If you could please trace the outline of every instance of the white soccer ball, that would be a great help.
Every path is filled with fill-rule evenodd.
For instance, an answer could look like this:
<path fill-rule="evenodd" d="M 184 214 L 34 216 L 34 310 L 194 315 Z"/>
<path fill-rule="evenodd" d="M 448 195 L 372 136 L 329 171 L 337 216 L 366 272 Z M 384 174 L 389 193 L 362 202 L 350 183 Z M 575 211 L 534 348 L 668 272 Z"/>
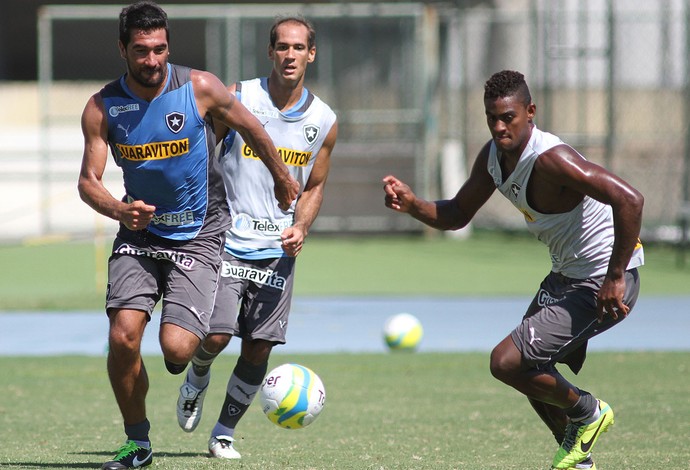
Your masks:
<path fill-rule="evenodd" d="M 391 316 L 387 319 L 384 325 L 383 332 L 385 341 L 388 347 L 392 350 L 405 350 L 410 351 L 416 349 L 422 339 L 423 333 L 423 329 L 419 320 L 414 316 L 408 313 L 402 313 Z"/>
<path fill-rule="evenodd" d="M 318 375 L 308 368 L 298 364 L 283 364 L 270 371 L 265 378 L 259 392 L 259 398 L 263 411 L 270 421 L 283 428 L 290 429 L 299 429 L 307 426 L 313 422 L 321 412 L 324 406 L 326 397 L 324 385 Z"/>

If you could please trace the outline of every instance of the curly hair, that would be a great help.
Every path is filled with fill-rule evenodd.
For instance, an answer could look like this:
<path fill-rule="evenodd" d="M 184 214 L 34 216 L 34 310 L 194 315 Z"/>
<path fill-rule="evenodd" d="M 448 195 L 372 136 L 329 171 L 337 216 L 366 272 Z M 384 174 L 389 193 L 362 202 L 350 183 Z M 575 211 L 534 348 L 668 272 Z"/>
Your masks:
<path fill-rule="evenodd" d="M 484 99 L 494 99 L 512 96 L 518 96 L 525 105 L 531 104 L 532 100 L 531 95 L 522 73 L 515 71 L 507 70 L 503 70 L 492 75 L 485 84 L 484 89 Z"/>

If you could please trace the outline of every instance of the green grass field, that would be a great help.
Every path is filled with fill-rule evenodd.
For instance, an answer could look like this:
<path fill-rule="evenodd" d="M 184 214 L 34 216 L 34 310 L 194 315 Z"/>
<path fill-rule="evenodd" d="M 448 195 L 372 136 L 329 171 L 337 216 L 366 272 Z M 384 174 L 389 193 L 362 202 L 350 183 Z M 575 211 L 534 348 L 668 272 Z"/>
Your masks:
<path fill-rule="evenodd" d="M 224 355 L 217 361 L 201 424 L 195 433 L 186 434 L 177 427 L 175 405 L 180 377 L 167 374 L 160 357 L 146 357 L 151 382 L 148 403 L 155 457 L 153 468 L 177 470 L 234 468 L 249 469 L 470 469 L 547 469 L 557 446 L 552 437 L 521 395 L 492 378 L 488 370 L 488 354 L 398 354 L 273 355 L 271 367 L 284 362 L 299 362 L 312 368 L 322 377 L 328 394 L 324 411 L 311 426 L 302 430 L 284 430 L 272 424 L 254 403 L 236 431 L 237 446 L 243 460 L 232 462 L 208 459 L 205 445 L 221 404 L 227 375 L 234 364 L 234 357 Z M 109 387 L 103 357 L 54 357 L 50 358 L 0 358 L 1 424 L 0 468 L 45 469 L 96 468 L 112 457 L 124 438 L 121 420 Z M 599 470 L 688 470 L 690 447 L 685 444 L 690 433 L 690 402 L 687 397 L 690 372 L 687 353 L 640 353 L 592 353 L 576 383 L 608 401 L 614 408 L 617 423 L 598 441 L 594 454 Z"/>
<path fill-rule="evenodd" d="M 529 236 L 479 231 L 471 239 L 462 241 L 443 238 L 399 237 L 369 237 L 335 238 L 315 235 L 309 239 L 298 261 L 295 291 L 296 296 L 356 295 L 361 296 L 387 295 L 400 296 L 429 295 L 468 296 L 532 295 L 550 267 L 547 248 Z M 0 245 L 0 310 L 101 310 L 103 303 L 108 241 L 104 247 L 85 242 L 12 245 Z M 646 265 L 641 269 L 642 295 L 690 295 L 690 264 L 682 268 L 677 266 L 677 253 L 670 247 L 647 245 L 646 250 Z"/>
<path fill-rule="evenodd" d="M 344 354 L 283 355 L 275 353 L 270 366 L 294 361 L 311 367 L 322 377 L 328 394 L 325 410 L 314 424 L 303 430 L 287 431 L 272 425 L 254 403 L 236 432 L 237 447 L 244 457 L 239 463 L 208 459 L 205 444 L 223 398 L 224 385 L 236 359 L 232 354 L 221 356 L 214 367 L 214 377 L 199 430 L 187 435 L 176 426 L 175 404 L 181 377 L 168 375 L 159 356 L 145 358 L 151 380 L 147 403 L 155 455 L 153 468 L 177 470 L 234 468 L 249 469 L 469 469 L 547 469 L 557 445 L 522 395 L 490 377 L 487 353 Z M 299 259 L 295 296 L 411 296 L 420 295 L 469 296 L 531 295 L 549 268 L 547 249 L 530 237 L 481 231 L 468 241 L 393 237 L 339 239 L 313 236 Z M 59 356 L 53 357 L 0 357 L 0 421 L 2 429 L 0 468 L 45 469 L 97 468 L 112 457 L 124 438 L 122 422 L 109 386 L 104 357 Z M 688 352 L 592 353 L 576 384 L 607 400 L 614 407 L 617 425 L 596 444 L 595 457 L 599 470 L 685 470 L 689 469 L 690 403 L 687 397 L 690 371 Z M 0 310 L 101 310 L 103 305 L 105 250 L 90 243 L 0 245 Z M 675 250 L 662 246 L 646 246 L 647 263 L 642 269 L 642 295 L 690 295 L 690 266 L 677 267 Z"/>

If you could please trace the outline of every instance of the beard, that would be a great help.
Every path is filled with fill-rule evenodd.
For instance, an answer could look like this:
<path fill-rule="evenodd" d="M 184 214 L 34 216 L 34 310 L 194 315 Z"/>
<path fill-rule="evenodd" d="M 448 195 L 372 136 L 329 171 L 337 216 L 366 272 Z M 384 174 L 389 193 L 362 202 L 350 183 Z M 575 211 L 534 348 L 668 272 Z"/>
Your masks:
<path fill-rule="evenodd" d="M 154 68 L 142 67 L 138 68 L 133 66 L 128 67 L 128 72 L 131 78 L 139 85 L 146 88 L 157 88 L 165 81 L 167 72 L 167 64 L 163 64 Z"/>

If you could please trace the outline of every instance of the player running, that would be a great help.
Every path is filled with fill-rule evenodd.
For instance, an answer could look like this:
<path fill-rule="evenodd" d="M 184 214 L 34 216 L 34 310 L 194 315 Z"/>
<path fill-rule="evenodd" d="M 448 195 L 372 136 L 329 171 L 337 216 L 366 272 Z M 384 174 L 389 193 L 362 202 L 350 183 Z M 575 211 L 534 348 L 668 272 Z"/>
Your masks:
<path fill-rule="evenodd" d="M 180 391 L 177 406 L 178 421 L 183 430 L 191 433 L 198 425 L 210 377 L 210 366 L 234 335 L 242 338 L 241 353 L 227 384 L 225 400 L 208 442 L 209 453 L 215 458 L 240 459 L 240 453 L 233 447 L 235 427 L 250 405 L 266 373 L 270 353 L 275 344 L 285 344 L 294 279 L 295 262 L 310 228 L 320 209 L 330 164 L 330 156 L 337 138 L 336 116 L 326 104 L 303 86 L 307 65 L 316 59 L 315 31 L 309 22 L 299 16 L 278 19 L 271 29 L 268 55 L 273 64 L 270 76 L 237 83 L 229 88 L 242 103 L 255 114 L 271 136 L 291 174 L 301 184 L 297 201 L 284 211 L 270 205 L 273 183 L 268 173 L 239 134 L 231 131 L 226 135 L 221 160 L 233 223 L 226 236 L 221 282 L 212 315 L 209 335 L 196 353 Z"/>
<path fill-rule="evenodd" d="M 297 183 L 287 170 L 261 123 L 228 92 L 223 84 L 212 74 L 168 63 L 168 22 L 166 13 L 154 2 L 138 2 L 121 10 L 119 28 L 119 51 L 126 64 L 126 73 L 90 98 L 82 115 L 84 150 L 78 186 L 81 198 L 98 212 L 121 223 L 108 264 L 108 284 L 106 308 L 110 323 L 107 368 L 112 388 L 123 418 L 126 441 L 113 459 L 103 464 L 104 470 L 118 470 L 151 465 L 153 458 L 145 402 L 149 384 L 140 349 L 145 328 L 158 301 L 163 299 L 159 339 L 166 366 L 171 373 L 182 372 L 207 332 L 220 271 L 224 234 L 229 222 L 225 191 L 219 169 L 213 157 L 215 142 L 212 123 L 216 119 L 237 130 L 262 157 L 275 184 L 275 197 L 270 205 L 289 208 L 297 194 Z M 126 195 L 122 200 L 113 197 L 103 184 L 102 179 L 108 157 L 108 147 L 122 170 Z"/>
<path fill-rule="evenodd" d="M 503 71 L 493 75 L 485 84 L 484 100 L 486 119 L 492 138 L 480 151 L 468 179 L 451 200 L 428 201 L 418 198 L 408 186 L 393 176 L 384 177 L 385 205 L 393 210 L 406 213 L 432 227 L 443 230 L 464 228 L 497 188 L 524 216 L 528 229 L 549 247 L 553 270 L 546 276 L 520 324 L 492 350 L 490 368 L 495 377 L 525 395 L 535 410 L 550 429 L 560 446 L 552 462 L 552 469 L 595 469 L 591 452 L 597 440 L 614 422 L 613 410 L 608 404 L 570 383 L 556 369 L 556 363 L 565 363 L 577 374 L 583 365 L 588 340 L 622 321 L 634 306 L 639 292 L 638 266 L 643 265 L 643 250 L 639 240 L 643 203 L 642 195 L 620 178 L 586 159 L 554 135 L 539 130 L 534 123 L 536 109 L 522 74 L 512 71 Z"/>

